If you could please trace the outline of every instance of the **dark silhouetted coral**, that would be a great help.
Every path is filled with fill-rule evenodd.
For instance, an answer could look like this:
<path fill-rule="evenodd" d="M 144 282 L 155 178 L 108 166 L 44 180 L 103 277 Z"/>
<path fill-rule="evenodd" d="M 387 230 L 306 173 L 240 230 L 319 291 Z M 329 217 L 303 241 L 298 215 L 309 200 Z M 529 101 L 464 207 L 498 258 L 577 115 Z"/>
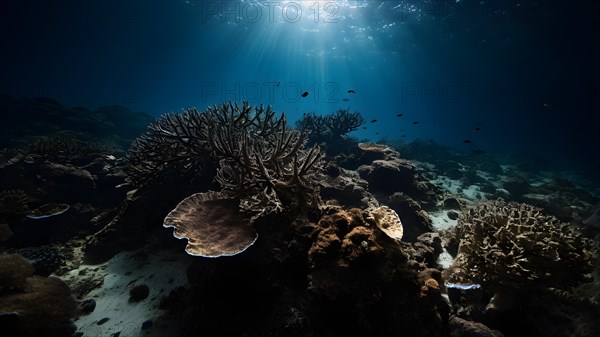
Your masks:
<path fill-rule="evenodd" d="M 359 112 L 350 112 L 349 108 L 347 109 L 338 109 L 335 113 L 327 115 L 318 115 L 313 112 L 311 113 L 305 113 L 301 119 L 296 122 L 296 128 L 303 130 L 307 133 L 309 141 L 312 143 L 331 142 L 338 142 L 342 137 L 351 132 L 357 130 L 360 126 L 364 124 L 364 119 Z"/>
<path fill-rule="evenodd" d="M 110 147 L 106 144 L 85 140 L 55 136 L 56 137 L 49 137 L 37 138 L 27 145 L 24 150 L 29 160 L 51 160 L 57 162 L 73 161 L 83 157 L 96 157 L 99 155 L 108 155 L 115 152 L 115 149 Z"/>
<path fill-rule="evenodd" d="M 48 278 L 35 275 L 26 279 L 23 290 L 0 295 L 0 312 L 6 313 L 11 312 L 17 314 L 17 318 L 2 328 L 9 336 L 21 337 L 60 336 L 68 336 L 72 334 L 67 332 L 72 326 L 70 320 L 75 315 L 77 308 L 76 302 L 72 296 L 69 288 L 62 280 L 52 277 Z"/>
<path fill-rule="evenodd" d="M 421 176 L 416 166 L 408 160 L 400 158 L 399 154 L 395 151 L 386 150 L 385 152 L 385 159 L 375 160 L 371 163 L 367 165 L 361 165 L 357 170 L 362 178 L 369 182 L 369 190 L 376 195 L 390 195 L 396 192 L 402 192 L 410 196 L 420 202 L 432 206 L 436 204 L 443 195 L 443 192 L 436 186 Z"/>
<path fill-rule="evenodd" d="M 2 253 L 0 256 L 0 293 L 17 289 L 18 290 L 24 289 L 26 279 L 34 274 L 34 268 L 29 261 L 19 254 L 10 254 Z"/>
<path fill-rule="evenodd" d="M 138 136 L 153 119 L 150 115 L 144 113 L 131 111 L 122 106 L 106 106 L 93 111 L 83 108 L 68 108 L 49 98 L 17 98 L 0 95 L 0 109 L 12 118 L 5 119 L 0 126 L 0 147 L 14 147 L 23 148 L 32 143 L 32 140 L 43 138 L 50 139 L 56 137 L 67 139 L 104 144 L 109 148 L 126 149 L 134 138 Z M 82 147 L 76 146 L 80 151 Z"/>
<path fill-rule="evenodd" d="M 17 215 L 26 215 L 29 211 L 29 196 L 22 190 L 5 190 L 0 192 L 0 219 L 4 216 Z"/>

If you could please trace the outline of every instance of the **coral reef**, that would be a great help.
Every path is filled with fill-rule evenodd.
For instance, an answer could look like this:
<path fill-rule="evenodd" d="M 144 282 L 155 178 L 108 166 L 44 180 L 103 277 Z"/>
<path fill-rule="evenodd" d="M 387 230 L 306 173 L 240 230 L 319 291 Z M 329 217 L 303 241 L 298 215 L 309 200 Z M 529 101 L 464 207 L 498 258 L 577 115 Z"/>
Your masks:
<path fill-rule="evenodd" d="M 114 147 L 122 151 L 128 147 L 132 140 L 142 132 L 147 124 L 153 120 L 152 116 L 144 113 L 131 111 L 122 106 L 105 106 L 93 111 L 83 108 L 68 108 L 49 98 L 35 98 L 31 99 L 10 97 L 0 94 L 0 109 L 11 117 L 4 120 L 0 127 L 0 147 L 13 147 L 24 148 L 34 140 L 41 138 L 51 139 L 57 137 L 64 139 L 75 139 L 85 142 L 105 144 L 110 148 Z"/>
<path fill-rule="evenodd" d="M 556 287 L 568 287 L 585 280 L 586 276 L 592 269 L 592 260 L 596 249 L 589 240 L 582 236 L 577 229 L 570 225 L 561 222 L 553 216 L 546 215 L 538 208 L 525 204 L 497 200 L 481 202 L 469 207 L 460 214 L 458 224 L 452 233 L 459 242 L 454 273 L 449 276 L 452 281 L 500 285 L 516 288 L 525 288 L 536 285 L 542 285 Z"/>
<path fill-rule="evenodd" d="M 335 168 L 335 174 L 328 173 L 320 180 L 320 195 L 323 201 L 330 205 L 337 205 L 346 208 L 366 208 L 378 206 L 378 201 L 368 191 L 368 182 L 361 178 L 357 172 L 331 165 L 327 168 Z"/>
<path fill-rule="evenodd" d="M 105 144 L 86 140 L 82 140 L 75 138 L 70 138 L 56 136 L 52 137 L 37 138 L 27 145 L 24 150 L 28 158 L 27 160 L 48 159 L 59 162 L 68 161 L 83 157 L 87 157 L 113 153 L 115 149 Z"/>
<path fill-rule="evenodd" d="M 376 195 L 390 195 L 396 192 L 402 192 L 424 204 L 432 206 L 436 204 L 443 195 L 443 192 L 436 186 L 431 183 L 421 175 L 419 170 L 413 163 L 408 160 L 400 158 L 399 153 L 388 147 L 378 147 L 361 144 L 360 149 L 367 154 L 366 158 L 371 158 L 373 152 L 379 152 L 383 159 L 378 159 L 366 164 L 360 165 L 357 170 L 361 177 L 369 183 L 369 190 Z"/>

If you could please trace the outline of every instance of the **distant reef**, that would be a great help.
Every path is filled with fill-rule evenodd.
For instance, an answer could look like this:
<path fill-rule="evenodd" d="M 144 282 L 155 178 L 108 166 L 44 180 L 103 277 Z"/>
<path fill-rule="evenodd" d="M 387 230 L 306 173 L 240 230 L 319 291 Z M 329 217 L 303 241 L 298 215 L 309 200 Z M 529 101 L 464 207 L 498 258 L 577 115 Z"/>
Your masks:
<path fill-rule="evenodd" d="M 125 107 L 117 105 L 105 106 L 93 111 L 83 107 L 65 107 L 54 99 L 45 97 L 29 98 L 17 98 L 0 94 L 0 108 L 3 118 L 0 128 L 0 147 L 18 147 L 30 143 L 37 138 L 44 137 L 58 137 L 71 138 L 102 143 L 112 147 L 127 149 L 133 139 L 143 133 L 147 125 L 153 121 L 154 117 L 146 113 L 131 111 Z"/>

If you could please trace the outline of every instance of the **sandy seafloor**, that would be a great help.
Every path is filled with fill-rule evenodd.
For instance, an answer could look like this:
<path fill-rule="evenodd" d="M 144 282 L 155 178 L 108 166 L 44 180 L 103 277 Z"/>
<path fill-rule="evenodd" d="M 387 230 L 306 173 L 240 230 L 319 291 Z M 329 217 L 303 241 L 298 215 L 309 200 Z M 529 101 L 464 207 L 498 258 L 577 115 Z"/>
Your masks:
<path fill-rule="evenodd" d="M 88 315 L 82 315 L 75 322 L 79 332 L 83 332 L 85 336 L 132 336 L 168 336 L 171 324 L 177 324 L 163 315 L 159 305 L 162 298 L 174 289 L 187 284 L 186 272 L 188 260 L 181 258 L 181 252 L 161 251 L 148 255 L 139 250 L 119 253 L 107 262 L 99 265 L 83 265 L 61 277 L 72 286 L 80 282 L 87 282 L 91 279 L 103 279 L 102 285 L 87 294 L 86 299 L 92 298 L 96 301 L 96 309 Z M 149 297 L 137 303 L 129 302 L 129 291 L 133 286 L 146 284 L 150 290 Z M 142 330 L 143 323 L 152 320 L 152 328 Z M 99 325 L 98 322 L 106 318 L 109 320 Z"/>

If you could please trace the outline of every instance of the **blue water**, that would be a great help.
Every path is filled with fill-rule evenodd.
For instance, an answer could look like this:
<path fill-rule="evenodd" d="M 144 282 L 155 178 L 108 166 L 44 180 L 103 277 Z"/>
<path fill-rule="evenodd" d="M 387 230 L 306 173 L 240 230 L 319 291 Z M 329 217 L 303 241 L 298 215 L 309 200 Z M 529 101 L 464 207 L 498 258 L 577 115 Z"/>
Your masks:
<path fill-rule="evenodd" d="M 597 127 L 598 64 L 594 36 L 594 11 L 590 5 L 565 1 L 300 1 L 127 1 L 67 1 L 9 0 L 1 4 L 3 47 L 0 57 L 0 93 L 20 97 L 48 96 L 67 106 L 84 106 L 92 109 L 113 103 L 155 115 L 194 106 L 199 108 L 229 100 L 241 100 L 272 105 L 276 111 L 285 111 L 291 123 L 305 112 L 330 113 L 342 107 L 361 112 L 367 121 L 378 119 L 352 135 L 358 138 L 412 141 L 416 139 L 431 139 L 462 151 L 478 149 L 494 153 L 513 153 L 573 168 L 600 169 L 597 148 L 600 138 Z M 306 90 L 308 97 L 299 97 Z"/>

